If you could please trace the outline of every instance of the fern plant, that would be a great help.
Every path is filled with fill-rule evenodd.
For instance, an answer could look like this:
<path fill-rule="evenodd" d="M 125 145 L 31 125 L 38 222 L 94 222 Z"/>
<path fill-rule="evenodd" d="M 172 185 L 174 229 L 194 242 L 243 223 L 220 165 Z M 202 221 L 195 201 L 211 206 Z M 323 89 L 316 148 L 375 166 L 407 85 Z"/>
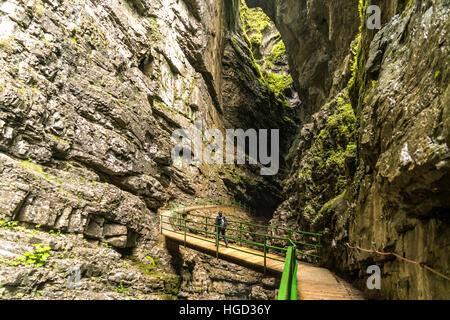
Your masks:
<path fill-rule="evenodd" d="M 51 247 L 41 244 L 36 244 L 38 245 L 34 245 L 34 251 L 32 252 L 25 252 L 23 256 L 16 259 L 23 264 L 35 265 L 39 267 L 44 266 L 51 253 Z"/>

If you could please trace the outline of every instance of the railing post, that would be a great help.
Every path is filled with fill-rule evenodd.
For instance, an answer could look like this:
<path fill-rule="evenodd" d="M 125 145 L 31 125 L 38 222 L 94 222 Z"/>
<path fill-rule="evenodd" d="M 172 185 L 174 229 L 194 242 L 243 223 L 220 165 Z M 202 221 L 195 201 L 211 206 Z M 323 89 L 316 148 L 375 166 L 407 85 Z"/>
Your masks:
<path fill-rule="evenodd" d="M 184 247 L 186 247 L 186 218 L 184 218 Z"/>
<path fill-rule="evenodd" d="M 240 242 L 239 240 L 241 247 L 242 245 L 242 236 L 243 226 L 241 221 L 240 223 L 240 238 L 239 236 Z"/>
<path fill-rule="evenodd" d="M 216 227 L 216 258 L 218 258 L 219 242 L 219 230 L 217 225 Z"/>
<path fill-rule="evenodd" d="M 319 235 L 318 238 L 318 245 L 319 245 L 317 254 L 319 255 L 319 265 L 321 262 L 321 255 L 322 251 L 321 240 L 321 235 Z"/>
<path fill-rule="evenodd" d="M 264 237 L 264 275 L 266 275 L 266 258 L 267 254 L 266 241 L 266 234 Z"/>
<path fill-rule="evenodd" d="M 209 217 L 206 217 L 205 231 L 205 235 L 206 239 L 208 236 L 207 231 L 208 225 L 208 221 Z"/>
<path fill-rule="evenodd" d="M 291 282 L 290 299 L 293 300 L 297 300 L 297 275 L 297 266 L 298 268 L 296 252 L 296 247 L 294 244 L 293 249 L 293 257 L 294 259 L 292 265 L 292 272 L 291 270 L 292 276 Z"/>

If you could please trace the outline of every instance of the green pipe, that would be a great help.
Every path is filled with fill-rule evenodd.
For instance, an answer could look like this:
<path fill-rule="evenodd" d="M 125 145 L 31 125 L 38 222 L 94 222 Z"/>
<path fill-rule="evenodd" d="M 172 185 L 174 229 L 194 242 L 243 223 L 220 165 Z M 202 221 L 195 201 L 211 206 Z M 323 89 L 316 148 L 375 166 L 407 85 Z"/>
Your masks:
<path fill-rule="evenodd" d="M 280 285 L 278 296 L 278 300 L 288 300 L 289 294 L 291 287 L 290 281 L 291 277 L 292 252 L 293 247 L 289 247 L 286 257 L 284 268 L 281 280 Z"/>

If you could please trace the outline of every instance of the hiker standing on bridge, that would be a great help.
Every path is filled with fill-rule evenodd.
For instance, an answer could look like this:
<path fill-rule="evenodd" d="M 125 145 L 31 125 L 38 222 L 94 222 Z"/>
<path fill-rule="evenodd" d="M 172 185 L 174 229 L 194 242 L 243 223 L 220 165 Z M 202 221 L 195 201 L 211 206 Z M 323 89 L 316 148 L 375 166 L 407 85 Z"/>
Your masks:
<path fill-rule="evenodd" d="M 218 229 L 218 233 L 221 233 L 224 239 L 227 248 L 228 246 L 228 240 L 225 235 L 225 233 L 227 225 L 227 221 L 225 217 L 221 211 L 220 212 L 219 210 L 218 215 L 216 218 L 216 223 L 215 223 Z M 217 237 L 219 237 L 219 234 L 217 234 Z"/>

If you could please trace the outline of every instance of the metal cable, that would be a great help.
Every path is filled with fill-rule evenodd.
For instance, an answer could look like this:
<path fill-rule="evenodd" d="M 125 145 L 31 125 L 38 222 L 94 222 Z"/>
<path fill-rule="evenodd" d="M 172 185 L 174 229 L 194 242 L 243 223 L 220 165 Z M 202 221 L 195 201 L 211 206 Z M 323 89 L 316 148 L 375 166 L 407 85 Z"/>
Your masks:
<path fill-rule="evenodd" d="M 375 253 L 381 255 L 392 255 L 404 261 L 414 264 L 419 265 L 419 266 L 432 272 L 439 276 L 440 276 L 450 281 L 450 277 L 447 276 L 428 266 L 422 262 L 419 262 L 405 258 L 393 252 L 382 252 L 375 250 L 361 248 L 358 246 L 352 246 L 348 243 L 346 243 L 346 246 L 352 249 L 358 249 L 358 250 L 370 253 Z"/>

